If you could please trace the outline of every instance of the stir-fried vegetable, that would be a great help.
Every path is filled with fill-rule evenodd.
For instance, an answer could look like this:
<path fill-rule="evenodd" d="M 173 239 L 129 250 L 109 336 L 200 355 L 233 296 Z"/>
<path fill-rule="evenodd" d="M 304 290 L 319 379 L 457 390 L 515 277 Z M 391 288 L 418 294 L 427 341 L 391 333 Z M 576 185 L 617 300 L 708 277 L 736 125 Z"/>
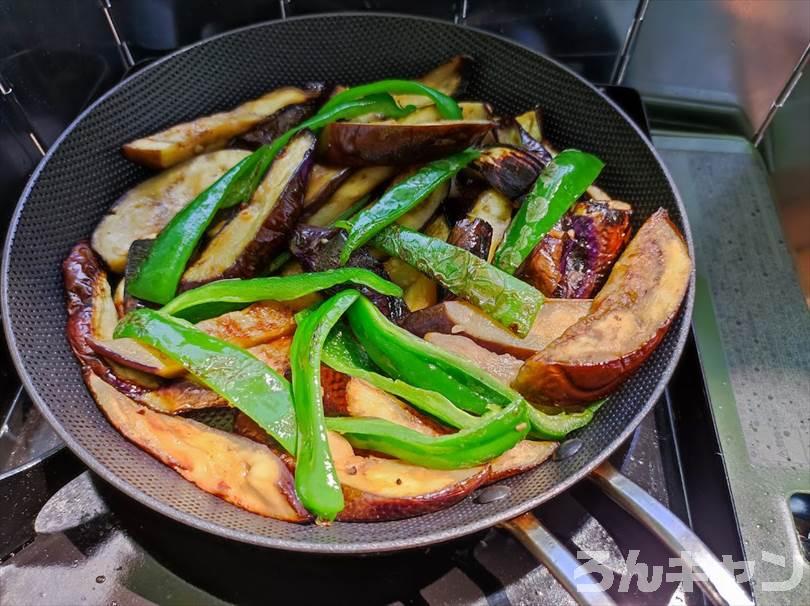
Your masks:
<path fill-rule="evenodd" d="M 291 453 L 296 453 L 296 422 L 289 382 L 256 357 L 240 348 L 206 334 L 185 321 L 167 316 L 157 311 L 145 308 L 130 312 L 115 329 L 115 338 L 133 338 L 155 348 L 163 354 L 183 365 L 194 378 L 221 396 L 252 419 L 269 434 L 275 438 L 284 449 Z"/>
<path fill-rule="evenodd" d="M 472 427 L 479 423 L 480 419 L 462 410 L 441 394 L 431 390 L 419 388 L 399 380 L 389 378 L 376 372 L 374 365 L 344 325 L 339 324 L 332 331 L 323 348 L 323 361 L 334 370 L 363 380 L 375 387 L 406 400 L 416 408 L 452 427 L 459 429 Z"/>
<path fill-rule="evenodd" d="M 250 199 L 273 160 L 294 135 L 305 128 L 316 130 L 336 120 L 355 117 L 368 113 L 381 113 L 386 116 L 401 117 L 414 110 L 413 105 L 401 109 L 390 95 L 369 93 L 370 97 L 363 99 L 356 98 L 322 108 L 318 114 L 289 130 L 270 144 L 261 147 L 230 170 L 179 212 L 160 233 L 128 288 L 133 296 L 156 303 L 165 304 L 175 295 L 180 279 L 194 250 L 218 211 Z"/>
<path fill-rule="evenodd" d="M 320 519 L 330 521 L 334 519 L 344 506 L 343 494 L 329 447 L 324 419 L 320 378 L 321 354 L 324 343 L 334 325 L 360 295 L 356 290 L 345 290 L 331 297 L 312 312 L 301 317 L 291 346 L 290 357 L 292 372 L 292 384 L 298 429 L 295 478 L 296 492 L 306 508 Z"/>
<path fill-rule="evenodd" d="M 393 225 L 384 230 L 373 239 L 373 244 L 387 253 L 400 258 L 417 269 L 441 282 L 452 293 L 469 301 L 482 308 L 494 319 L 523 336 L 528 333 L 544 300 L 543 295 L 533 287 L 493 266 L 469 252 L 424 234 Z"/>
<path fill-rule="evenodd" d="M 417 205 L 439 186 L 451 178 L 481 153 L 473 149 L 467 150 L 427 164 L 410 176 L 392 187 L 374 204 L 361 212 L 349 221 L 338 221 L 335 226 L 348 229 L 348 237 L 339 259 L 343 265 L 347 262 L 353 251 L 367 242 L 387 226 L 393 223 Z"/>
<path fill-rule="evenodd" d="M 497 380 L 468 362 L 441 349 L 417 337 L 389 321 L 367 299 L 360 299 L 348 310 L 347 317 L 352 330 L 373 361 L 389 375 L 415 386 L 439 392 L 461 409 L 480 415 L 490 411 L 492 405 L 505 405 L 519 397 L 516 392 L 506 396 L 502 395 L 502 387 Z"/>
<path fill-rule="evenodd" d="M 437 90 L 419 82 L 407 80 L 387 79 L 350 88 L 335 95 L 324 105 L 321 111 L 325 112 L 342 103 L 378 94 L 408 94 L 424 96 L 432 100 L 441 116 L 446 119 L 460 120 L 463 116 L 458 103 L 452 98 Z"/>
<path fill-rule="evenodd" d="M 197 244 L 218 211 L 242 202 L 250 198 L 258 185 L 275 154 L 268 146 L 260 149 L 241 161 L 200 194 L 172 218 L 153 243 L 149 252 L 131 280 L 127 284 L 128 291 L 134 296 L 144 300 L 162 304 L 168 302 L 174 295 L 183 272 Z"/>
<path fill-rule="evenodd" d="M 565 150 L 554 158 L 543 170 L 515 216 L 493 260 L 494 265 L 510 274 L 514 273 L 542 238 L 560 219 L 563 215 L 594 181 L 604 166 L 603 162 L 594 156 L 577 150 Z"/>
<path fill-rule="evenodd" d="M 513 447 L 525 437 L 529 429 L 527 403 L 519 398 L 502 410 L 490 416 L 471 428 L 462 430 L 456 433 L 438 437 L 428 436 L 415 430 L 382 419 L 366 418 L 327 418 L 327 427 L 342 434 L 355 447 L 381 452 L 424 467 L 442 469 L 454 469 L 471 467 L 487 462 Z"/>
<path fill-rule="evenodd" d="M 509 404 L 522 397 L 516 391 L 467 361 L 427 342 L 388 321 L 370 302 L 361 298 L 348 310 L 347 317 L 353 331 L 374 363 L 390 375 L 411 385 L 439 392 L 461 409 L 480 415 Z M 533 407 L 529 407 L 532 437 L 543 439 L 562 439 L 566 434 L 587 424 L 602 402 L 598 402 L 581 412 L 563 412 L 556 414 L 548 414 Z"/>
<path fill-rule="evenodd" d="M 529 417 L 531 424 L 530 437 L 542 440 L 562 440 L 570 433 L 589 424 L 596 412 L 606 400 L 600 400 L 587 406 L 584 410 L 576 412 L 562 412 L 555 414 L 547 414 L 533 407 L 529 411 Z"/>
<path fill-rule="evenodd" d="M 366 286 L 386 295 L 401 296 L 403 291 L 400 287 L 369 270 L 361 268 L 341 268 L 321 272 L 264 278 L 219 280 L 180 294 L 163 307 L 161 311 L 168 314 L 182 316 L 202 306 L 213 303 L 234 303 L 245 304 L 263 300 L 288 301 L 347 282 Z"/>

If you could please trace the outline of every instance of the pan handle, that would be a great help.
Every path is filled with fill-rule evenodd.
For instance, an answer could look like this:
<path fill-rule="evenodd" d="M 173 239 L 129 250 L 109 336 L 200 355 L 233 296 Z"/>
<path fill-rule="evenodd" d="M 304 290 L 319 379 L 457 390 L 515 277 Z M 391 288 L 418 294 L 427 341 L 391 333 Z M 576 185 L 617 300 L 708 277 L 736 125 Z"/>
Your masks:
<path fill-rule="evenodd" d="M 614 600 L 606 593 L 600 590 L 592 577 L 580 570 L 581 563 L 546 529 L 532 513 L 529 512 L 499 525 L 518 540 L 540 563 L 544 565 L 578 603 L 582 606 L 616 606 Z M 579 589 L 587 583 L 592 589 L 586 593 Z"/>
<path fill-rule="evenodd" d="M 618 471 L 610 463 L 604 462 L 589 476 L 604 493 L 653 532 L 674 554 L 682 558 L 685 565 L 695 573 L 695 581 L 714 604 L 726 606 L 753 606 L 753 602 L 742 587 L 737 583 L 732 573 L 728 571 L 697 535 L 674 514 L 640 487 Z"/>

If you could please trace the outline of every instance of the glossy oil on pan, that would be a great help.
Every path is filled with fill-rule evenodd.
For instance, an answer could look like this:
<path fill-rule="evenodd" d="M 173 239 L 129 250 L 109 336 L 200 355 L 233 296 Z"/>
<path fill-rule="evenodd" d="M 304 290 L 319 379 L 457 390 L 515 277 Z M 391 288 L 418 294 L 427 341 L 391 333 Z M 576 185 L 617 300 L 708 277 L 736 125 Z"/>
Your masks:
<path fill-rule="evenodd" d="M 118 85 L 83 113 L 52 148 L 31 179 L 16 210 L 4 251 L 2 292 L 4 325 L 15 363 L 32 398 L 71 449 L 95 472 L 119 489 L 165 515 L 208 532 L 259 545 L 306 552 L 341 553 L 380 552 L 424 545 L 466 535 L 527 511 L 575 483 L 618 446 L 654 404 L 669 378 L 687 335 L 694 289 L 692 283 L 680 314 L 654 354 L 578 435 L 585 445 L 576 455 L 561 462 L 549 461 L 535 470 L 504 481 L 512 488 L 508 497 L 482 506 L 469 498 L 446 510 L 407 520 L 367 524 L 336 523 L 329 527 L 295 525 L 250 514 L 200 490 L 128 442 L 109 425 L 87 391 L 65 337 L 65 309 L 60 264 L 72 245 L 89 234 L 112 202 L 149 173 L 124 159 L 119 151 L 123 143 L 193 117 L 227 109 L 277 86 L 312 81 L 353 84 L 389 77 L 415 77 L 459 52 L 475 57 L 465 98 L 490 101 L 500 115 L 510 115 L 540 105 L 544 113 L 544 135 L 558 147 L 578 148 L 598 155 L 606 164 L 598 183 L 614 197 L 633 203 L 635 228 L 659 206 L 667 209 L 692 245 L 681 204 L 669 177 L 649 143 L 621 111 L 589 84 L 554 62 L 505 39 L 444 22 L 395 15 L 343 14 L 300 18 L 256 25 L 212 38 L 164 58 Z"/>

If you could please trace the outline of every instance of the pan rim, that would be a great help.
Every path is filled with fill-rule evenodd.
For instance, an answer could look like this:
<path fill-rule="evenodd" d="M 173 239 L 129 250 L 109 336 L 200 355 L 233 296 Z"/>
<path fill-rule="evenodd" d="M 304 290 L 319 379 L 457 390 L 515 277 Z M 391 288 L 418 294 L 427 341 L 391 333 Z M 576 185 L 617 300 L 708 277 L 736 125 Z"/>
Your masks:
<path fill-rule="evenodd" d="M 344 555 L 392 552 L 423 547 L 456 539 L 490 528 L 533 509 L 566 490 L 587 476 L 628 438 L 660 398 L 682 354 L 691 323 L 695 292 L 694 248 L 687 216 L 680 194 L 666 166 L 649 139 L 621 108 L 594 85 L 558 61 L 506 37 L 464 24 L 457 24 L 441 19 L 390 12 L 348 11 L 337 13 L 322 13 L 263 21 L 227 31 L 183 47 L 159 59 L 125 78 L 103 94 L 77 116 L 54 142 L 31 174 L 15 207 L 4 242 L 0 282 L 3 328 L 14 366 L 28 394 L 43 415 L 72 452 L 97 475 L 128 496 L 175 521 L 217 536 L 263 547 L 303 553 Z M 653 156 L 667 181 L 682 219 L 684 236 L 693 265 L 686 295 L 679 312 L 684 318 L 670 358 L 648 400 L 617 437 L 604 447 L 599 455 L 550 489 L 512 507 L 442 531 L 432 532 L 409 539 L 355 543 L 318 543 L 258 535 L 204 520 L 196 515 L 184 512 L 146 493 L 115 474 L 73 438 L 72 434 L 64 429 L 34 385 L 20 356 L 15 335 L 11 327 L 8 274 L 10 254 L 20 218 L 26 202 L 42 171 L 60 145 L 95 108 L 135 78 L 189 50 L 226 36 L 283 22 L 358 17 L 377 19 L 405 19 L 417 22 L 430 22 L 471 31 L 478 35 L 494 38 L 531 53 L 577 79 L 612 107 L 635 132 Z"/>

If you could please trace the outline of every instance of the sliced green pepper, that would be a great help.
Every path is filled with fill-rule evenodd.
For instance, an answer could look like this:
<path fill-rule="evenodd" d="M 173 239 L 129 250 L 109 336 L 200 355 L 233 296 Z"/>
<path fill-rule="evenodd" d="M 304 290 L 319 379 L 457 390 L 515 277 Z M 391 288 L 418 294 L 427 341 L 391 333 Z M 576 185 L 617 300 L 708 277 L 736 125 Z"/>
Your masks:
<path fill-rule="evenodd" d="M 292 384 L 298 429 L 295 477 L 296 492 L 306 508 L 320 519 L 332 521 L 345 506 L 341 487 L 329 447 L 323 412 L 320 372 L 322 348 L 333 326 L 360 295 L 356 290 L 346 290 L 338 293 L 324 302 L 313 312 L 297 318 L 299 323 L 293 338 L 290 353 L 292 372 Z"/>
<path fill-rule="evenodd" d="M 373 363 L 343 324 L 338 324 L 331 332 L 323 350 L 323 362 L 333 369 L 344 374 L 361 379 L 375 387 L 410 402 L 414 407 L 457 429 L 469 428 L 478 424 L 481 419 L 465 412 L 457 407 L 444 396 L 434 391 L 416 387 L 402 381 L 389 378 L 376 372 Z"/>
<path fill-rule="evenodd" d="M 165 304 L 173 297 L 186 266 L 197 245 L 218 211 L 250 199 L 275 157 L 297 132 L 307 128 L 316 130 L 336 120 L 355 117 L 368 113 L 381 113 L 387 116 L 400 117 L 413 111 L 413 105 L 401 109 L 390 95 L 378 94 L 364 99 L 355 99 L 322 108 L 316 115 L 287 131 L 271 143 L 261 147 L 236 165 L 200 194 L 176 215 L 171 220 L 158 235 L 146 258 L 137 270 L 133 280 L 127 284 L 128 291 L 134 296 L 154 303 Z"/>
<path fill-rule="evenodd" d="M 480 155 L 479 151 L 471 148 L 427 164 L 408 177 L 387 190 L 377 202 L 357 215 L 350 221 L 338 221 L 335 226 L 348 229 L 348 237 L 340 256 L 340 263 L 345 264 L 353 252 L 368 241 L 387 226 L 393 223 L 421 202 L 439 186 L 455 175 L 468 164 Z"/>
<path fill-rule="evenodd" d="M 547 414 L 533 407 L 529 408 L 529 417 L 532 426 L 529 437 L 544 440 L 562 440 L 568 434 L 589 424 L 596 412 L 607 399 L 603 399 L 588 405 L 584 410 L 576 412 L 562 412 L 555 414 Z"/>
<path fill-rule="evenodd" d="M 200 382 L 221 396 L 248 416 L 279 442 L 286 451 L 292 454 L 296 453 L 296 422 L 289 382 L 249 352 L 198 330 L 186 321 L 168 316 L 154 310 L 143 308 L 132 312 L 123 318 L 113 333 L 116 338 L 130 337 L 153 347 L 180 364 Z"/>
<path fill-rule="evenodd" d="M 141 264 L 137 269 L 133 279 L 127 282 L 128 292 L 141 299 L 162 304 L 168 302 L 174 295 L 183 272 L 197 244 L 218 211 L 242 202 L 251 197 L 275 154 L 267 147 L 263 147 L 241 161 L 200 194 L 172 218 L 160 233 Z"/>
<path fill-rule="evenodd" d="M 367 269 L 359 268 L 339 268 L 320 272 L 285 276 L 244 279 L 228 279 L 212 282 L 180 294 L 163 307 L 161 311 L 167 314 L 184 316 L 184 312 L 194 312 L 195 308 L 212 303 L 236 303 L 245 304 L 263 300 L 284 301 L 290 300 L 348 282 L 369 287 L 385 295 L 402 296 L 402 288 Z"/>
<path fill-rule="evenodd" d="M 493 264 L 509 274 L 513 274 L 544 236 L 560 219 L 593 182 L 601 171 L 604 165 L 596 156 L 572 149 L 561 152 L 543 170 L 513 219 L 493 259 Z"/>
<path fill-rule="evenodd" d="M 348 310 L 347 317 L 353 331 L 374 363 L 391 376 L 423 389 L 439 392 L 461 409 L 480 415 L 488 413 L 521 398 L 519 393 L 464 359 L 439 348 L 393 324 L 365 299 L 361 298 Z M 592 404 L 582 412 L 563 412 L 550 415 L 529 405 L 529 417 L 532 427 L 532 437 L 540 439 L 562 439 L 567 434 L 586 425 L 603 401 Z"/>
<path fill-rule="evenodd" d="M 372 241 L 374 245 L 390 255 L 398 257 L 415 268 L 442 283 L 448 290 L 482 308 L 494 319 L 523 336 L 527 334 L 544 302 L 544 296 L 532 286 L 500 270 L 467 251 L 427 235 L 395 225 L 391 225 L 378 234 Z"/>
<path fill-rule="evenodd" d="M 332 107 L 345 102 L 381 93 L 394 94 L 410 94 L 428 97 L 433 101 L 439 114 L 444 118 L 458 120 L 462 119 L 462 112 L 457 102 L 451 97 L 419 82 L 408 80 L 388 79 L 349 88 L 335 95 L 324 105 L 321 111 L 326 111 Z"/>
<path fill-rule="evenodd" d="M 529 429 L 527 403 L 520 398 L 498 412 L 489 416 L 473 427 L 453 434 L 438 437 L 428 436 L 417 431 L 382 419 L 366 418 L 336 417 L 327 419 L 327 428 L 340 433 L 355 447 L 384 453 L 398 458 L 404 461 L 429 468 L 444 469 L 468 468 L 487 462 L 512 448 L 526 436 Z"/>
<path fill-rule="evenodd" d="M 480 415 L 491 410 L 490 405 L 506 405 L 520 397 L 516 392 L 506 389 L 493 377 L 467 361 L 421 339 L 391 322 L 367 299 L 361 298 L 347 311 L 347 317 L 352 330 L 373 361 L 390 376 L 415 386 L 439 392 L 461 409 Z"/>

